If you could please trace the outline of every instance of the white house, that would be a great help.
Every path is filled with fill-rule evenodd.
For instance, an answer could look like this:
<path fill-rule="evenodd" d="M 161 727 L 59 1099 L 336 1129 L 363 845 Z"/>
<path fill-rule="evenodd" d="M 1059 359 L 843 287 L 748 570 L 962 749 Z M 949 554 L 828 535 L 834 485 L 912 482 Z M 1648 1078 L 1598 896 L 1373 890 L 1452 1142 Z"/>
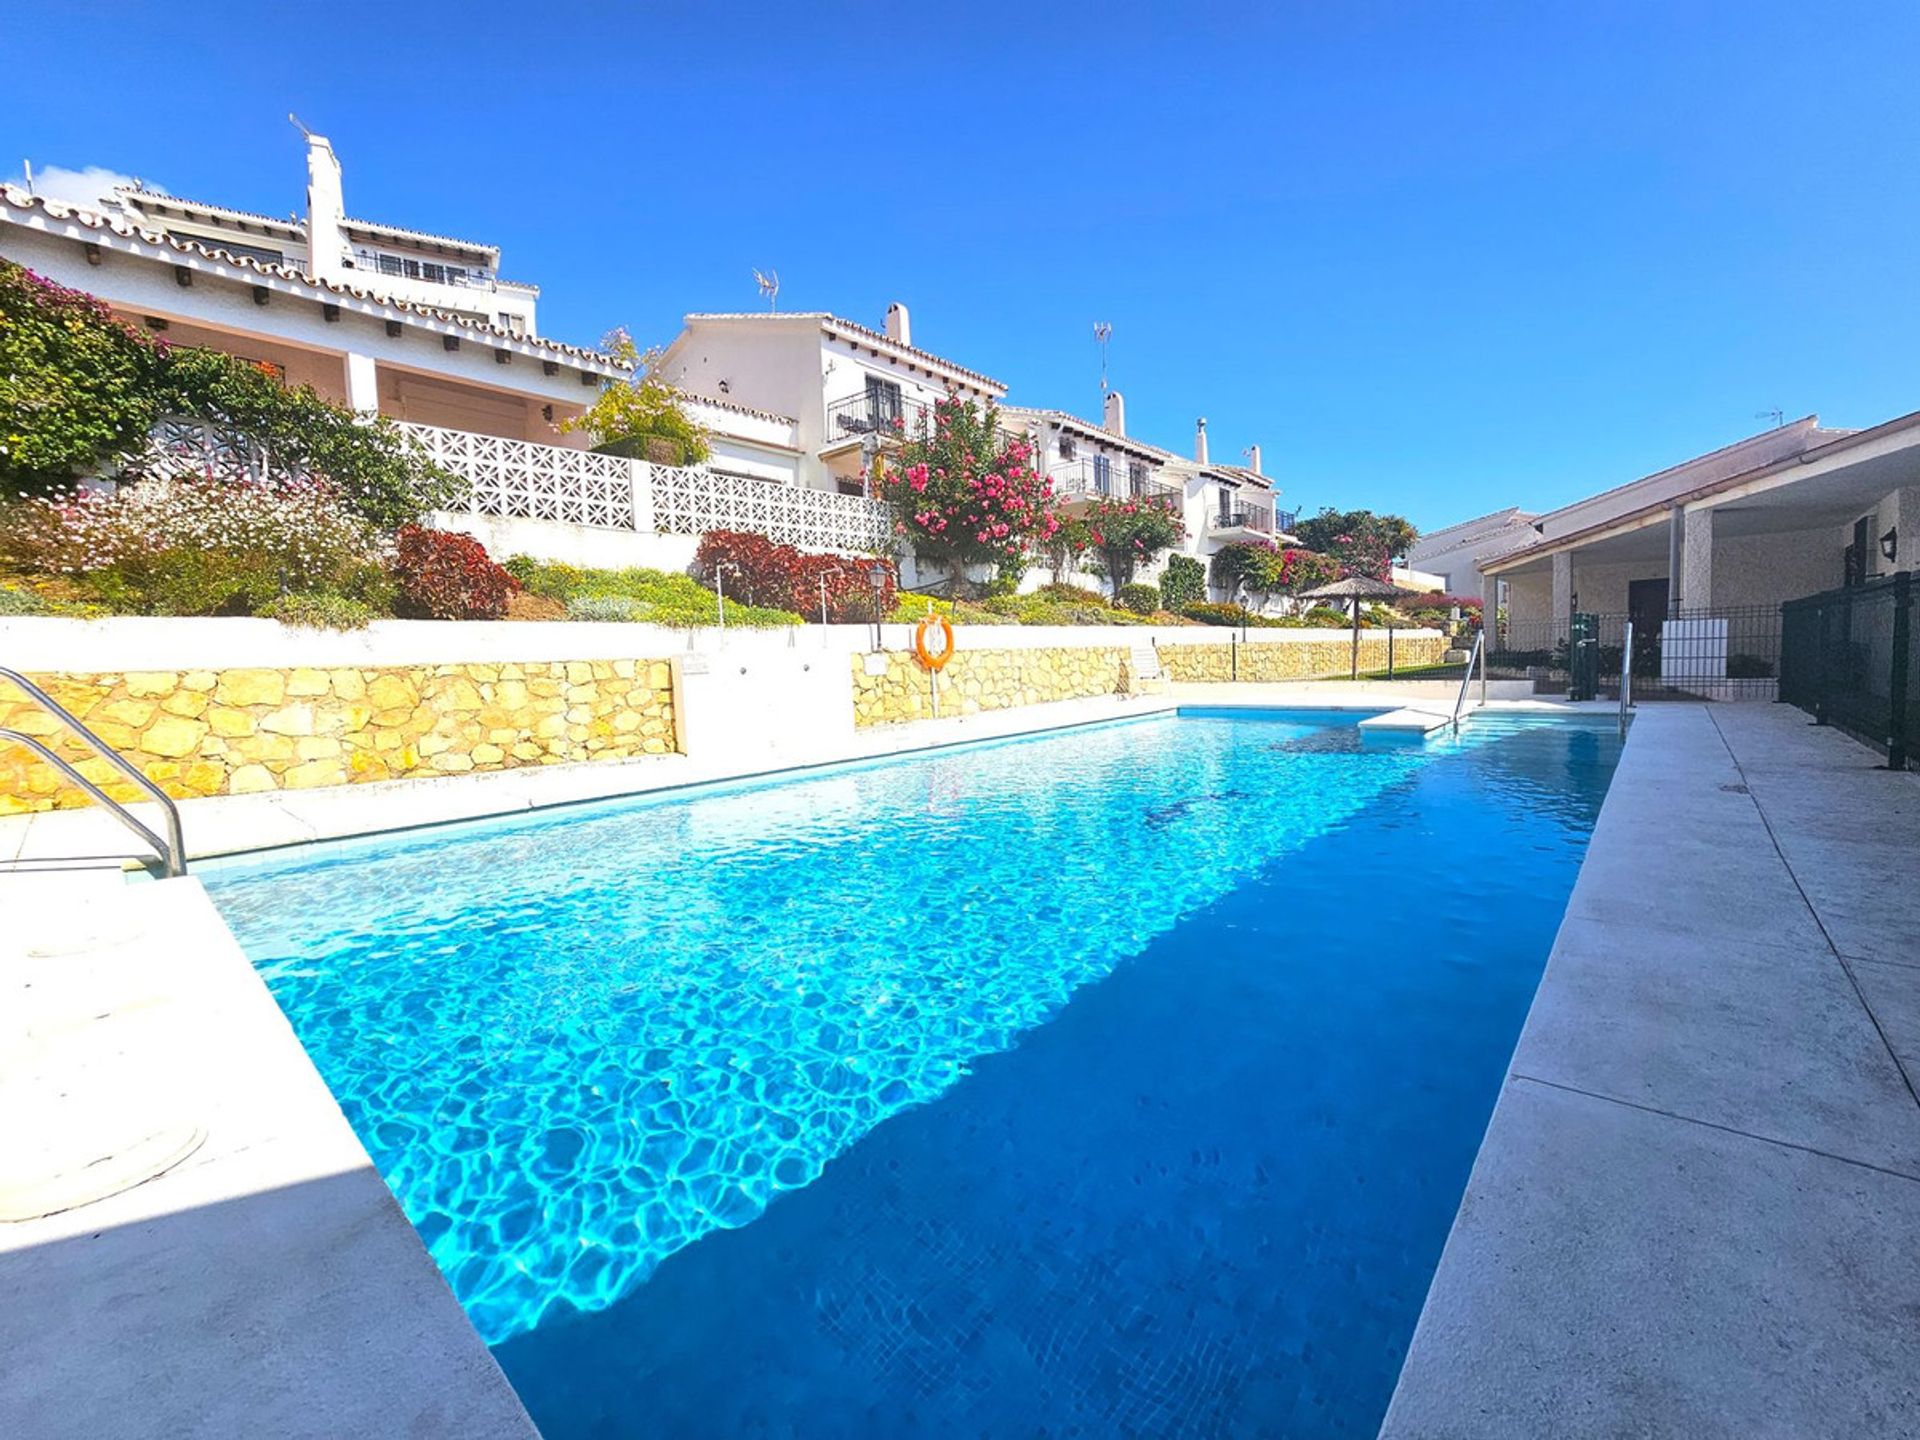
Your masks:
<path fill-rule="evenodd" d="M 688 397 L 691 412 L 720 432 L 709 418 L 715 406 L 744 406 L 791 422 L 788 439 L 793 481 L 806 488 L 862 496 L 869 457 L 898 443 L 938 401 L 950 395 L 979 402 L 999 400 L 1007 392 L 1004 383 L 914 346 L 907 307 L 890 304 L 882 332 L 825 312 L 693 313 L 684 317 L 684 328 L 664 352 L 656 373 Z"/>
<path fill-rule="evenodd" d="M 347 218 L 343 213 L 339 163 L 324 136 L 308 141 L 309 216 L 280 219 L 142 190 L 120 190 L 98 211 L 67 206 L 10 186 L 0 189 L 0 254 L 61 284 L 96 295 L 124 317 L 182 344 L 222 350 L 269 367 L 289 384 L 308 384 L 322 397 L 358 410 L 472 434 L 577 446 L 585 441 L 561 437 L 555 426 L 588 405 L 604 380 L 624 373 L 613 359 L 594 350 L 538 337 L 532 287 L 498 280 L 496 248 Z"/>
<path fill-rule="evenodd" d="M 1480 595 L 1483 586 L 1479 561 L 1494 558 L 1538 541 L 1540 533 L 1533 527 L 1538 515 L 1513 506 L 1421 535 L 1406 556 L 1408 570 L 1422 572 L 1436 582 L 1432 587 L 1412 586 L 1408 588 L 1432 588 L 1456 595 Z M 1403 583 L 1396 574 L 1394 583 Z"/>

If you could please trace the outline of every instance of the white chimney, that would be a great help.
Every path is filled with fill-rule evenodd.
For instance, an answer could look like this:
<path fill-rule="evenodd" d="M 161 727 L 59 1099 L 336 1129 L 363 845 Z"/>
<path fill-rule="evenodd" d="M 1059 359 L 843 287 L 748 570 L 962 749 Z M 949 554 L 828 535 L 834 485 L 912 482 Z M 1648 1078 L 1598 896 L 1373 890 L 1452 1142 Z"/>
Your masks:
<path fill-rule="evenodd" d="M 340 164 L 326 137 L 308 134 L 307 235 L 310 273 L 321 279 L 340 279 L 344 272 L 344 205 Z"/>
<path fill-rule="evenodd" d="M 1126 435 L 1124 398 L 1120 392 L 1110 390 L 1104 395 L 1103 428 L 1115 435 L 1122 436 Z"/>
<path fill-rule="evenodd" d="M 1206 430 L 1207 422 L 1203 416 L 1196 420 L 1196 432 L 1194 458 L 1197 463 L 1204 465 L 1209 464 L 1208 446 Z"/>
<path fill-rule="evenodd" d="M 1248 468 L 1256 475 L 1263 475 L 1261 448 L 1256 444 L 1249 447 L 1247 451 Z"/>
<path fill-rule="evenodd" d="M 886 313 L 885 332 L 890 339 L 903 346 L 912 346 L 909 309 L 901 302 L 891 302 Z"/>

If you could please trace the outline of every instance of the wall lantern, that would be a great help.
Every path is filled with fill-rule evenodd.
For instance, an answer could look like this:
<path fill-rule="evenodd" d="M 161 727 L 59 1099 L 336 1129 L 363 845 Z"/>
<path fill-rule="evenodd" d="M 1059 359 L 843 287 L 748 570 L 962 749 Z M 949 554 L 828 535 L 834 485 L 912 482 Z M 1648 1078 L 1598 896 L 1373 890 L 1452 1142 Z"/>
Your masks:
<path fill-rule="evenodd" d="M 1897 527 L 1891 527 L 1879 539 L 1879 544 L 1882 555 L 1890 563 L 1896 560 L 1898 547 Z"/>

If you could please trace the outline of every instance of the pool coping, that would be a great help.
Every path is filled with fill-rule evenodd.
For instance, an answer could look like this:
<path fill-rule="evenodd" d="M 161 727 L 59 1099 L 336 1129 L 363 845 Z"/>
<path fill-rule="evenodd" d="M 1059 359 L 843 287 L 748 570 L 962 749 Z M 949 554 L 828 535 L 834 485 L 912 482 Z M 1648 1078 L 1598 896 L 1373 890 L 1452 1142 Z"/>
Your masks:
<path fill-rule="evenodd" d="M 1886 773 L 1876 753 L 1782 705 L 1756 704 L 1640 706 L 1501 1089 L 1379 1435 L 1385 1440 L 1440 1437 L 1801 1436 L 1896 1437 L 1920 1432 L 1920 1097 L 1919 901 L 1898 878 L 1920 869 L 1920 775 Z"/>
<path fill-rule="evenodd" d="M 711 784 L 797 775 L 835 765 L 908 756 L 984 741 L 1019 738 L 1167 714 L 1202 700 L 1209 707 L 1384 712 L 1426 708 L 1407 689 L 1308 681 L 1296 684 L 1176 684 L 1157 694 L 1072 700 L 852 731 L 825 743 L 797 743 L 767 762 L 765 757 L 666 755 L 179 801 L 190 860 L 201 860 L 511 815 L 536 810 L 676 791 Z M 0 871 L 41 866 L 139 866 L 147 861 L 122 828 L 96 808 L 0 817 Z M 1556 701 L 1493 700 L 1485 708 L 1490 712 L 1574 714 L 1611 712 L 1610 705 L 1582 706 Z"/>

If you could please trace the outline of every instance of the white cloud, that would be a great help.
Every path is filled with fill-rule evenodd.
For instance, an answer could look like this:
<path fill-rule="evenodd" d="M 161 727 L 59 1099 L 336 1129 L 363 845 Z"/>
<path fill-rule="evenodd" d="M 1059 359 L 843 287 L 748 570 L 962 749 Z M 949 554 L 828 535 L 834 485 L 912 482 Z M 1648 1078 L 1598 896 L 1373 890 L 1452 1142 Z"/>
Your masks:
<path fill-rule="evenodd" d="M 141 187 L 164 192 L 164 187 L 104 167 L 90 166 L 77 170 L 55 165 L 33 168 L 31 188 L 37 195 L 63 203 L 97 209 L 106 203 L 112 190 L 119 186 Z M 8 184 L 25 187 L 26 177 L 24 170 L 8 177 Z"/>

